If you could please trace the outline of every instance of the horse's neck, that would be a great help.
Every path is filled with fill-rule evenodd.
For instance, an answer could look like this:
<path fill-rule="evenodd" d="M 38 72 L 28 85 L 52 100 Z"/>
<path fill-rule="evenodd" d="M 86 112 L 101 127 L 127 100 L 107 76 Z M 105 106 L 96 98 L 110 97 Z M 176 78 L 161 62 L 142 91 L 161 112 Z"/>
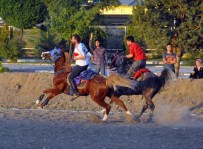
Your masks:
<path fill-rule="evenodd" d="M 65 61 L 64 57 L 62 55 L 56 63 L 55 61 L 55 66 L 54 71 L 55 73 L 63 69 L 64 69 Z"/>

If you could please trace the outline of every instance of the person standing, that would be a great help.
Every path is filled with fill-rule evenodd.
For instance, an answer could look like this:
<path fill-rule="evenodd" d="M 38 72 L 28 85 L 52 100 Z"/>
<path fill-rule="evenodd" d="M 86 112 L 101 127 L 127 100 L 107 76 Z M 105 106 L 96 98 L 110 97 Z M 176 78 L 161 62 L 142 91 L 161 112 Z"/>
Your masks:
<path fill-rule="evenodd" d="M 95 72 L 98 73 L 99 73 L 100 71 L 101 75 L 105 75 L 106 59 L 106 52 L 105 47 L 104 49 L 101 45 L 101 40 L 97 39 L 95 41 L 95 48 L 93 45 L 92 41 L 93 37 L 93 33 L 91 33 L 89 42 L 89 46 L 92 52 L 93 52 L 92 61 L 92 66 Z"/>
<path fill-rule="evenodd" d="M 129 47 L 129 52 L 131 52 L 127 55 L 126 56 L 127 59 L 133 58 L 134 61 L 132 65 L 128 71 L 127 74 L 128 77 L 130 77 L 135 74 L 136 71 L 142 68 L 145 68 L 146 66 L 146 60 L 147 60 L 145 52 L 141 47 L 139 44 L 135 43 L 134 38 L 133 36 L 128 36 L 126 39 L 127 44 Z"/>
<path fill-rule="evenodd" d="M 78 76 L 81 72 L 87 69 L 88 65 L 88 57 L 86 56 L 88 51 L 85 50 L 87 50 L 84 44 L 80 42 L 82 41 L 81 40 L 80 36 L 75 34 L 72 38 L 71 41 L 73 43 L 74 47 L 73 59 L 74 59 L 76 64 L 72 69 L 72 71 L 68 77 L 68 80 L 72 90 L 75 95 L 79 96 L 80 94 L 77 89 L 76 85 L 74 81 L 74 78 Z"/>
<path fill-rule="evenodd" d="M 171 70 L 175 73 L 175 69 L 174 65 L 176 62 L 176 53 L 175 55 L 172 51 L 172 46 L 169 42 L 166 47 L 166 52 L 164 52 L 162 56 L 164 65 L 163 67 L 165 68 L 169 68 Z"/>

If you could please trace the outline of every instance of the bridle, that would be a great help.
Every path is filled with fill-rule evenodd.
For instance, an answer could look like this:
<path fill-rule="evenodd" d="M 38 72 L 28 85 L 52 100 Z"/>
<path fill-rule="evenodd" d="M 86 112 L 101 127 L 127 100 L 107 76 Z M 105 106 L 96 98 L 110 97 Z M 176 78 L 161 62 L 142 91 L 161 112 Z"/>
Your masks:
<path fill-rule="evenodd" d="M 53 59 L 51 58 L 50 57 L 50 61 L 45 60 L 45 62 L 53 66 L 55 70 L 56 67 L 61 67 L 59 66 L 64 67 L 65 66 L 65 62 L 61 64 L 56 64 L 57 62 L 61 57 L 62 53 L 61 52 L 60 56 L 57 56 L 57 60 L 55 60 L 54 64 L 52 63 Z M 63 72 L 65 72 L 65 68 L 62 69 L 56 72 L 53 73 L 56 75 L 57 75 Z"/>
<path fill-rule="evenodd" d="M 119 53 L 121 54 L 116 55 L 111 62 L 110 66 L 114 65 L 113 64 L 117 59 L 118 58 L 122 55 L 123 55 L 123 53 Z"/>

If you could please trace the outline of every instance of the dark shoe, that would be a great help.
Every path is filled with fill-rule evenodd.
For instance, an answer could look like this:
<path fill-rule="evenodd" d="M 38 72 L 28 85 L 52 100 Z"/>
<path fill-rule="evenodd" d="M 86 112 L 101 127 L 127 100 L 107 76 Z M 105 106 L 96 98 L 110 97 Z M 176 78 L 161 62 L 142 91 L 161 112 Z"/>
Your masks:
<path fill-rule="evenodd" d="M 76 96 L 80 96 L 80 93 L 79 93 L 75 84 L 73 81 L 69 81 L 73 92 Z"/>

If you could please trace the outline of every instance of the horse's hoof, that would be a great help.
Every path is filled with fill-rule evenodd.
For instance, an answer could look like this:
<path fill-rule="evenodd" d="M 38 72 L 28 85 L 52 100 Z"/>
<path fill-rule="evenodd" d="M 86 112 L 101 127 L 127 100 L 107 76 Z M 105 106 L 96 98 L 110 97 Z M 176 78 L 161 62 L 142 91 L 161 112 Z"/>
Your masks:
<path fill-rule="evenodd" d="M 43 107 L 41 106 L 39 106 L 38 109 L 43 109 Z"/>
<path fill-rule="evenodd" d="M 39 105 L 40 103 L 40 101 L 38 99 L 36 102 L 36 105 Z"/>
<path fill-rule="evenodd" d="M 126 114 L 132 116 L 132 113 L 128 111 L 126 111 Z"/>
<path fill-rule="evenodd" d="M 108 119 L 108 115 L 106 114 L 105 114 L 102 120 L 102 121 L 106 121 Z"/>

